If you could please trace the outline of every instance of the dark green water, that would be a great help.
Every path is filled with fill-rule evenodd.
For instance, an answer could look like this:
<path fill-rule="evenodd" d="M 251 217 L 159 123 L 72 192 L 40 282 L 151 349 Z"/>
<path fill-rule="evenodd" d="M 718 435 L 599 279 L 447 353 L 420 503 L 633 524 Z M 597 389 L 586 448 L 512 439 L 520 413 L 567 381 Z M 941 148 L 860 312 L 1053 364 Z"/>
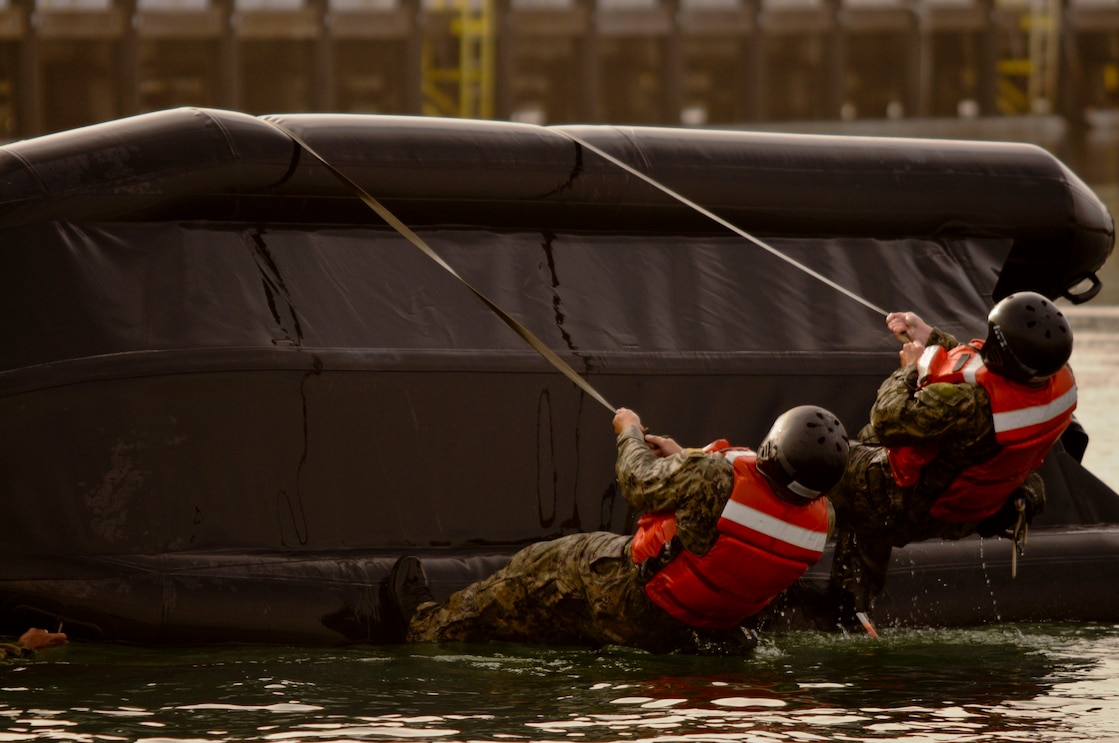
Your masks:
<path fill-rule="evenodd" d="M 751 659 L 721 659 L 649 655 L 621 649 L 594 651 L 508 645 L 365 647 L 338 649 L 240 647 L 196 649 L 150 649 L 76 644 L 42 653 L 36 661 L 0 667 L 0 741 L 340 741 L 434 739 L 460 741 L 1011 741 L 1119 741 L 1119 625 L 1041 624 L 964 630 L 886 630 L 881 638 L 799 633 L 768 637 Z"/>

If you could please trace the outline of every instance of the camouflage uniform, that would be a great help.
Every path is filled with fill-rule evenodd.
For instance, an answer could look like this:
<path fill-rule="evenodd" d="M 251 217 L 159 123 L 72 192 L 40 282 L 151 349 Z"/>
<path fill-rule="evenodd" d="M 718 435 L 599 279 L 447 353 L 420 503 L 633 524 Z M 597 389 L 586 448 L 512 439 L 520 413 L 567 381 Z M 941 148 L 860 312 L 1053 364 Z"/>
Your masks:
<path fill-rule="evenodd" d="M 0 659 L 25 658 L 35 655 L 33 650 L 19 643 L 4 642 L 0 642 Z"/>
<path fill-rule="evenodd" d="M 913 363 L 894 372 L 881 384 L 867 424 L 852 443 L 848 467 L 840 484 L 829 495 L 836 512 L 838 533 L 832 575 L 832 588 L 843 588 L 853 605 L 844 608 L 869 612 L 874 599 L 883 589 L 892 548 L 931 538 L 958 539 L 978 531 L 991 534 L 1006 527 L 1006 510 L 981 523 L 950 523 L 928 515 L 933 502 L 961 470 L 990 458 L 998 451 L 989 397 L 980 385 L 967 383 L 935 383 L 916 391 L 917 371 Z M 922 469 L 920 483 L 905 489 L 895 483 L 887 455 L 887 446 L 902 446 L 936 439 L 940 446 L 938 456 Z M 1044 502 L 1044 486 L 1040 476 L 1033 472 L 1010 500 L 1024 494 L 1038 514 Z M 960 343 L 947 333 L 934 329 L 927 343 L 951 349 Z"/>
<path fill-rule="evenodd" d="M 489 577 L 457 592 L 442 604 L 421 604 L 410 623 L 406 639 L 411 642 L 482 641 L 490 640 L 572 645 L 629 645 L 657 652 L 695 649 L 691 630 L 648 600 L 631 557 L 632 536 L 603 532 L 577 533 L 531 545 L 515 554 L 506 566 Z M 686 548 L 703 555 L 717 537 L 716 524 L 734 486 L 733 467 L 724 456 L 692 450 L 660 459 L 654 455 L 635 426 L 617 436 L 618 456 L 615 469 L 623 496 L 635 509 L 653 512 L 674 511 L 680 539 Z"/>

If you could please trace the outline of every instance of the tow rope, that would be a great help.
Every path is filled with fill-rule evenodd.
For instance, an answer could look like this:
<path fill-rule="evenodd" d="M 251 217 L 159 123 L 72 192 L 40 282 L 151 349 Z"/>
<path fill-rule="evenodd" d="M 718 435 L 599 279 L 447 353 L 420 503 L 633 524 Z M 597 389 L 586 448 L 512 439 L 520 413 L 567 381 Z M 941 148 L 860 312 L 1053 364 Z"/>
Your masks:
<path fill-rule="evenodd" d="M 575 384 L 612 413 L 617 410 L 586 380 L 531 332 L 461 276 L 424 241 L 382 204 L 358 184 L 330 163 L 299 136 L 283 125 L 269 120 L 271 124 L 283 132 L 300 147 L 327 168 L 332 174 L 346 185 L 371 209 L 401 235 L 428 257 L 457 279 L 535 350 Z"/>
<path fill-rule="evenodd" d="M 687 198 L 599 148 L 572 134 L 561 129 L 555 129 L 558 133 L 562 134 L 577 144 L 593 152 L 677 200 L 716 222 L 832 288 L 885 317 L 888 313 L 883 309 L 783 253 L 770 245 Z"/>
<path fill-rule="evenodd" d="M 615 412 L 616 408 L 584 378 L 530 331 L 465 279 L 424 241 L 386 207 L 352 179 L 334 166 L 298 135 L 277 121 L 265 119 L 315 159 L 352 191 L 371 209 L 403 237 L 466 287 L 496 315 L 554 367 L 594 399 L 610 411 Z M 601 149 L 562 129 L 553 129 L 578 145 L 589 150 L 774 255 L 798 269 L 884 317 L 888 314 L 885 310 L 780 251 L 756 237 Z"/>

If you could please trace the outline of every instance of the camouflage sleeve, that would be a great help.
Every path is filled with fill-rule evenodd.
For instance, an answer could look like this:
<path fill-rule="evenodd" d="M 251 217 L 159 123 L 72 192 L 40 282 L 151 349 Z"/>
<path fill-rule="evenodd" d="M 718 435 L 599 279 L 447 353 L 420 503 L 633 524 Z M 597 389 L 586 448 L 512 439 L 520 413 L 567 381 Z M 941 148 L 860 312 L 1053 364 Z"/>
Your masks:
<path fill-rule="evenodd" d="M 959 345 L 959 341 L 951 334 L 934 327 L 931 332 L 925 346 L 937 345 L 942 347 L 947 351 Z"/>
<path fill-rule="evenodd" d="M 28 657 L 33 655 L 34 651 L 18 643 L 4 642 L 0 644 L 0 658 L 4 659 Z"/>
<path fill-rule="evenodd" d="M 881 386 L 871 410 L 870 420 L 879 441 L 886 446 L 905 445 L 931 439 L 940 439 L 949 434 L 962 439 L 979 438 L 990 426 L 989 405 L 986 393 L 977 385 L 966 383 L 934 383 L 916 390 L 916 370 L 912 364 L 894 372 Z"/>
<path fill-rule="evenodd" d="M 923 438 L 940 436 L 944 433 L 934 421 L 930 428 L 929 421 L 914 420 L 920 418 L 939 419 L 941 425 L 951 424 L 951 416 L 946 417 L 938 415 L 945 412 L 944 405 L 953 408 L 955 403 L 949 399 L 952 395 L 946 387 L 933 392 L 940 393 L 925 395 L 917 392 L 917 364 L 910 364 L 895 371 L 881 385 L 871 412 L 871 422 L 859 435 L 860 440 L 877 444 L 892 445 L 912 443 Z M 957 339 L 950 334 L 937 328 L 932 328 L 926 346 L 938 345 L 948 350 L 960 345 Z M 926 410 L 918 412 L 923 402 L 931 406 Z"/>
<path fill-rule="evenodd" d="M 622 495 L 634 508 L 648 512 L 675 511 L 678 535 L 686 548 L 699 554 L 706 552 L 714 540 L 716 523 L 733 487 L 733 467 L 725 457 L 692 449 L 667 457 L 657 457 L 649 448 L 640 432 L 634 427 L 630 427 L 617 436 L 618 453 L 616 472 Z"/>

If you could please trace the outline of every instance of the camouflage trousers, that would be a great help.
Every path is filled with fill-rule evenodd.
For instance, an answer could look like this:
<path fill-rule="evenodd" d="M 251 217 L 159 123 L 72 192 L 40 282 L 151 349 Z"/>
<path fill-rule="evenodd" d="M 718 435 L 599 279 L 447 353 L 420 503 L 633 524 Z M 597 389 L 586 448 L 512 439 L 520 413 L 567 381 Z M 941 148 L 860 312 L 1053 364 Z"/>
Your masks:
<path fill-rule="evenodd" d="M 841 589 L 853 603 L 850 610 L 871 612 L 874 600 L 884 589 L 892 548 L 931 538 L 959 539 L 975 532 L 977 523 L 949 523 L 928 515 L 935 496 L 922 496 L 917 489 L 900 487 L 895 483 L 885 447 L 852 443 L 849 462 L 843 481 L 828 494 L 836 513 L 836 545 L 831 577 L 832 589 Z"/>
<path fill-rule="evenodd" d="M 692 638 L 688 627 L 669 616 L 647 598 L 630 555 L 630 537 L 606 532 L 572 534 L 550 541 L 533 544 L 516 553 L 504 567 L 487 578 L 458 591 L 441 604 L 421 604 L 410 623 L 407 635 L 408 642 L 468 642 L 499 641 L 541 644 L 599 646 L 612 644 L 632 646 L 660 653 L 687 648 Z"/>
<path fill-rule="evenodd" d="M 0 659 L 19 658 L 29 657 L 33 655 L 33 651 L 17 643 L 7 642 L 0 642 Z"/>

